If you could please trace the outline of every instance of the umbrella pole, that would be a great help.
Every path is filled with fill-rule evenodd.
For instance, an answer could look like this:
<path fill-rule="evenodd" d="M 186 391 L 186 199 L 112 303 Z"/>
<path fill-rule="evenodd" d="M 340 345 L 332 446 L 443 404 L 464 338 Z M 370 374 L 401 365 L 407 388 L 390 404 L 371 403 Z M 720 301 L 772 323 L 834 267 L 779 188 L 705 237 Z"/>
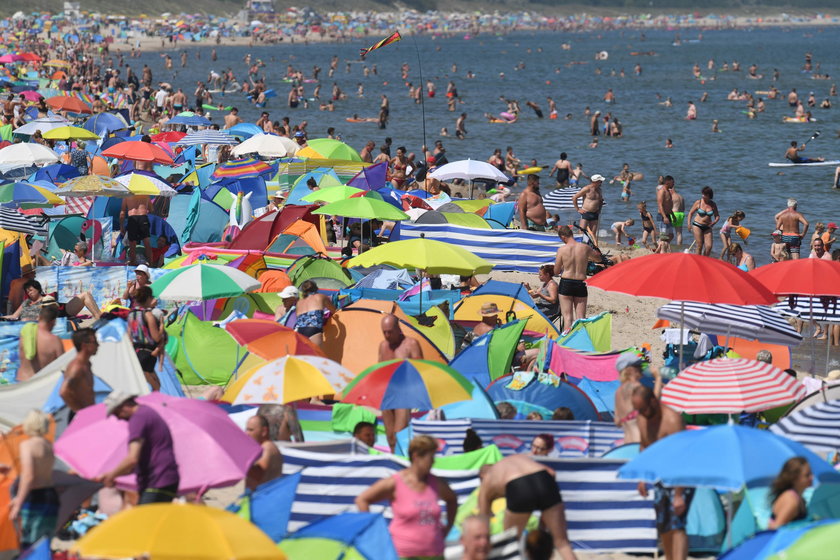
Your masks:
<path fill-rule="evenodd" d="M 423 274 L 424 270 L 420 270 L 420 285 L 419 306 L 419 315 L 423 315 L 422 302 L 422 296 L 423 288 L 422 290 Z"/>
<path fill-rule="evenodd" d="M 815 345 L 816 343 L 813 334 L 812 334 L 810 343 L 811 347 L 809 370 L 814 375 L 816 368 L 816 353 L 817 351 Z M 813 296 L 809 296 L 809 322 L 816 327 L 817 323 L 813 320 Z"/>
<path fill-rule="evenodd" d="M 728 325 L 727 326 L 727 332 L 724 347 L 724 358 L 728 352 L 728 344 L 730 336 L 731 330 L 731 324 L 730 324 Z"/>
<path fill-rule="evenodd" d="M 733 507 L 734 493 L 730 491 L 728 494 L 728 501 L 726 511 L 726 523 L 727 529 L 726 536 L 726 550 L 732 549 L 732 511 Z"/>
<path fill-rule="evenodd" d="M 827 322 L 825 325 L 826 343 L 826 351 L 825 372 L 827 376 L 829 370 L 830 350 L 831 340 L 831 336 L 832 324 Z"/>
<path fill-rule="evenodd" d="M 681 301 L 680 310 L 680 327 L 679 338 L 679 354 L 678 371 L 682 371 L 683 367 L 684 359 L 684 323 L 685 325 L 684 316 L 684 301 Z"/>

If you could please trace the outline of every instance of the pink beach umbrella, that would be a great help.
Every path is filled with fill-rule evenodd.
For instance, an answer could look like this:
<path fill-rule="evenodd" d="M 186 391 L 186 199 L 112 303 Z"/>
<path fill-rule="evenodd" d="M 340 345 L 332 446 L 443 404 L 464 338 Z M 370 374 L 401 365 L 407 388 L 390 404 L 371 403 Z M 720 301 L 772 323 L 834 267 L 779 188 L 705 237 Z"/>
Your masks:
<path fill-rule="evenodd" d="M 149 406 L 159 413 L 169 426 L 173 438 L 175 455 L 179 466 L 180 480 L 179 493 L 202 492 L 209 488 L 230 486 L 243 479 L 251 465 L 261 455 L 261 447 L 247 435 L 216 405 L 200 400 L 166 396 L 159 393 L 153 393 L 136 398 L 139 404 Z M 115 468 L 128 452 L 128 423 L 112 417 L 106 417 L 105 404 L 98 404 L 81 410 L 55 444 L 56 454 L 83 477 L 93 479 Z M 135 475 L 117 478 L 117 485 L 124 489 L 136 489 Z"/>

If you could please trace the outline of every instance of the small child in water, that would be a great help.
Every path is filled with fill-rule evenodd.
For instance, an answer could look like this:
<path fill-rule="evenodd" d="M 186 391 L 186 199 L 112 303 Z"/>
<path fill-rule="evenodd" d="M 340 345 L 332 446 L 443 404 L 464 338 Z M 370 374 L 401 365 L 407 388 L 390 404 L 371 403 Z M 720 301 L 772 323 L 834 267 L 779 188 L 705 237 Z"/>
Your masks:
<path fill-rule="evenodd" d="M 622 241 L 622 237 L 625 236 L 630 240 L 631 236 L 627 231 L 626 227 L 627 228 L 631 226 L 635 223 L 633 219 L 627 219 L 626 221 L 620 222 L 616 222 L 612 224 L 611 229 L 615 234 L 615 244 L 620 245 Z"/>
<path fill-rule="evenodd" d="M 631 182 L 628 180 L 623 183 L 622 191 L 620 197 L 621 195 L 621 201 L 625 202 L 629 202 L 632 193 L 630 186 Z"/>
<path fill-rule="evenodd" d="M 791 256 L 787 244 L 782 241 L 782 231 L 778 229 L 772 232 L 772 241 L 770 249 L 771 262 L 780 262 L 790 260 Z"/>

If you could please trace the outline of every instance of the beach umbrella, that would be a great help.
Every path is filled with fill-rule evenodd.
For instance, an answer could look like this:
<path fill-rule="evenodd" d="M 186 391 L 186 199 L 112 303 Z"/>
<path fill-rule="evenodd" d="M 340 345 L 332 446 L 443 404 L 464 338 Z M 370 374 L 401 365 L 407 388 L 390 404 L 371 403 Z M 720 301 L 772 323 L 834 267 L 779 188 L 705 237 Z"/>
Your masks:
<path fill-rule="evenodd" d="M 45 117 L 43 118 L 35 119 L 17 128 L 13 132 L 14 135 L 29 136 L 40 130 L 42 134 L 55 128 L 60 128 L 68 125 L 69 121 L 59 117 Z"/>
<path fill-rule="evenodd" d="M 166 131 L 155 134 L 150 137 L 153 142 L 157 142 L 176 143 L 187 135 L 185 132 L 181 131 L 169 130 L 171 131 Z"/>
<path fill-rule="evenodd" d="M 262 319 L 239 319 L 226 324 L 225 329 L 239 344 L 247 347 L 249 351 L 266 360 L 275 360 L 287 355 L 304 356 L 324 356 L 320 348 L 306 337 L 289 328 L 270 320 Z"/>
<path fill-rule="evenodd" d="M 179 301 L 196 301 L 238 296 L 246 292 L 254 291 L 260 287 L 260 282 L 253 277 L 235 268 L 222 266 L 203 264 L 196 264 L 191 266 L 171 271 L 155 281 L 153 285 L 154 296 L 164 300 Z"/>
<path fill-rule="evenodd" d="M 18 143 L 0 149 L 0 164 L 12 164 L 22 166 L 43 165 L 58 162 L 59 158 L 58 154 L 49 148 L 43 145 L 35 143 Z"/>
<path fill-rule="evenodd" d="M 451 274 L 468 275 L 488 273 L 493 267 L 491 263 L 458 246 L 421 237 L 421 238 L 392 242 L 374 248 L 350 260 L 347 266 L 354 267 L 370 267 L 381 264 L 387 264 L 398 268 L 422 270 L 429 274 Z"/>
<path fill-rule="evenodd" d="M 801 456 L 807 459 L 816 479 L 822 482 L 840 482 L 840 474 L 830 464 L 801 444 L 767 431 L 733 424 L 728 424 L 693 430 L 689 430 L 670 435 L 656 442 L 618 470 L 618 478 L 651 482 L 660 482 L 666 486 L 708 487 L 719 489 L 737 491 L 744 487 L 767 486 L 774 480 L 787 460 L 792 457 Z"/>
<path fill-rule="evenodd" d="M 277 545 L 293 559 L 306 558 L 314 556 L 321 560 L 399 560 L 390 535 L 387 522 L 381 513 L 377 514 L 366 512 L 346 512 L 319 519 L 287 536 Z"/>
<path fill-rule="evenodd" d="M 27 90 L 20 93 L 27 101 L 37 102 L 44 97 L 38 92 L 31 90 Z"/>
<path fill-rule="evenodd" d="M 264 133 L 263 129 L 253 123 L 239 123 L 226 130 L 231 135 L 243 138 L 249 138 L 255 135 Z"/>
<path fill-rule="evenodd" d="M 369 220 L 373 219 L 384 220 L 407 220 L 408 216 L 403 211 L 384 201 L 380 195 L 366 191 L 362 194 L 328 204 L 317 210 L 313 211 L 313 214 L 331 215 L 336 216 Z"/>
<path fill-rule="evenodd" d="M 103 112 L 89 117 L 82 126 L 86 129 L 100 135 L 107 135 L 116 131 L 128 128 L 128 125 L 122 117 L 118 114 Z"/>
<path fill-rule="evenodd" d="M 812 528 L 805 533 L 790 546 L 771 556 L 767 560 L 833 560 L 840 544 L 840 522 L 836 521 Z"/>
<path fill-rule="evenodd" d="M 151 162 L 170 165 L 174 163 L 172 158 L 163 150 L 158 146 L 151 143 L 140 141 L 122 141 L 108 148 L 100 154 L 104 157 L 112 157 L 126 160 Z"/>
<path fill-rule="evenodd" d="M 283 404 L 313 397 L 338 393 L 356 376 L 338 363 L 323 357 L 315 356 L 285 356 L 255 367 L 240 376 L 227 387 L 222 400 L 235 405 L 242 404 L 255 404 L 270 403 Z"/>
<path fill-rule="evenodd" d="M 189 126 L 210 126 L 213 122 L 206 118 L 189 111 L 185 111 L 173 117 L 164 123 L 164 125 L 175 125 L 177 124 Z"/>
<path fill-rule="evenodd" d="M 72 551 L 81 557 L 110 559 L 127 558 L 144 558 L 166 560 L 189 558 L 205 560 L 284 560 L 286 556 L 267 535 L 250 522 L 233 513 L 215 507 L 188 503 L 168 503 L 143 505 L 121 511 L 91 530 L 73 545 Z M 200 465 L 204 462 L 197 457 L 194 462 Z"/>
<path fill-rule="evenodd" d="M 346 185 L 340 185 L 331 187 L 321 188 L 306 195 L 301 198 L 302 201 L 313 203 L 321 202 L 330 203 L 346 199 L 353 195 L 364 191 L 360 189 Z"/>
<path fill-rule="evenodd" d="M 711 304 L 692 302 L 672 302 L 659 308 L 656 314 L 658 318 L 676 322 L 683 318 L 685 327 L 705 333 L 729 337 L 734 336 L 748 340 L 757 340 L 770 344 L 797 346 L 802 340 L 802 335 L 795 331 L 776 309 L 766 306 L 740 306 L 721 304 Z"/>
<path fill-rule="evenodd" d="M 43 64 L 44 66 L 60 68 L 70 68 L 70 63 L 66 61 L 58 59 L 52 59 Z"/>
<path fill-rule="evenodd" d="M 840 262 L 813 258 L 803 258 L 794 260 L 779 262 L 757 268 L 749 272 L 751 276 L 760 282 L 771 292 L 778 295 L 840 296 Z"/>
<path fill-rule="evenodd" d="M 798 442 L 819 453 L 835 453 L 840 451 L 840 432 L 837 428 L 840 424 L 840 399 L 826 402 L 822 402 L 806 408 L 799 409 L 770 427 L 772 432 Z"/>
<path fill-rule="evenodd" d="M 22 61 L 24 59 L 20 55 L 12 53 L 7 53 L 0 56 L 0 63 L 6 64 L 18 62 Z"/>
<path fill-rule="evenodd" d="M 231 152 L 233 156 L 240 157 L 252 153 L 256 153 L 263 157 L 272 158 L 277 158 L 295 155 L 299 148 L 299 145 L 291 139 L 287 137 L 278 136 L 273 134 L 260 133 L 252 136 L 234 148 Z"/>
<path fill-rule="evenodd" d="M 478 179 L 487 179 L 499 182 L 505 182 L 509 181 L 509 177 L 502 173 L 499 169 L 488 163 L 483 161 L 467 159 L 448 163 L 437 168 L 429 174 L 429 177 L 443 181 L 450 181 L 455 179 L 459 179 L 471 181 Z"/>
<path fill-rule="evenodd" d="M 200 130 L 200 131 L 189 133 L 176 142 L 179 145 L 201 145 L 205 144 L 216 145 L 234 145 L 238 143 L 237 139 L 223 131 L 213 130 Z"/>
<path fill-rule="evenodd" d="M 45 99 L 45 102 L 54 109 L 60 111 L 67 111 L 71 113 L 79 113 L 90 114 L 93 112 L 90 107 L 77 97 L 65 96 L 56 96 Z"/>
<path fill-rule="evenodd" d="M 157 392 L 137 397 L 138 404 L 151 407 L 167 424 L 172 435 L 175 457 L 178 464 L 180 479 L 178 494 L 202 491 L 207 488 L 224 487 L 237 483 L 244 478 L 252 464 L 261 454 L 261 447 L 233 423 L 224 411 L 213 404 L 202 400 L 168 396 Z M 74 470 L 86 478 L 95 478 L 115 468 L 126 455 L 128 448 L 128 423 L 106 415 L 105 404 L 97 404 L 80 410 L 55 444 L 55 453 Z M 117 478 L 118 487 L 134 489 L 136 485 L 134 474 Z"/>
<path fill-rule="evenodd" d="M 57 140 L 73 140 L 77 139 L 82 140 L 97 140 L 101 138 L 95 133 L 84 128 L 73 126 L 61 126 L 42 133 L 42 134 L 45 139 Z"/>
<path fill-rule="evenodd" d="M 772 557 L 777 553 L 784 554 L 783 558 L 787 558 L 785 551 L 811 530 L 827 524 L 838 524 L 833 518 L 814 522 L 804 523 L 790 523 L 775 530 L 761 531 L 757 533 L 737 546 L 727 551 L 722 555 L 717 560 L 766 560 Z"/>
<path fill-rule="evenodd" d="M 210 177 L 217 180 L 220 179 L 256 177 L 271 170 L 271 166 L 264 162 L 253 158 L 237 159 L 229 160 L 217 166 Z"/>
<path fill-rule="evenodd" d="M 49 219 L 43 216 L 27 215 L 21 213 L 15 209 L 0 206 L 0 229 L 19 232 L 27 234 L 47 236 L 49 232 Z"/>
<path fill-rule="evenodd" d="M 132 193 L 126 187 L 114 179 L 97 175 L 84 175 L 69 180 L 63 183 L 61 187 L 55 191 L 55 194 L 66 197 L 107 196 L 128 196 Z"/>
<path fill-rule="evenodd" d="M 17 207 L 27 209 L 49 207 L 64 204 L 64 201 L 49 190 L 43 187 L 24 181 L 0 185 L 0 204 L 9 207 Z"/>
<path fill-rule="evenodd" d="M 309 158 L 326 159 L 330 159 L 361 162 L 362 160 L 357 151 L 345 143 L 338 140 L 326 138 L 308 140 L 306 147 L 299 149 L 295 156 Z"/>
<path fill-rule="evenodd" d="M 177 191 L 170 186 L 164 181 L 153 173 L 146 173 L 135 171 L 116 177 L 115 180 L 127 188 L 132 194 L 137 195 L 158 196 L 171 197 L 176 195 Z"/>
<path fill-rule="evenodd" d="M 743 358 L 722 358 L 698 362 L 683 370 L 663 388 L 661 401 L 675 410 L 689 414 L 737 414 L 743 412 L 759 412 L 795 402 L 804 396 L 805 390 L 798 380 L 771 364 Z"/>
<path fill-rule="evenodd" d="M 30 176 L 29 180 L 48 183 L 55 185 L 66 182 L 68 180 L 80 176 L 78 169 L 74 166 L 61 163 L 54 163 L 56 164 L 47 165 L 39 169 Z"/>
<path fill-rule="evenodd" d="M 379 410 L 402 409 L 431 410 L 447 404 L 471 399 L 473 388 L 471 382 L 449 366 L 435 361 L 415 359 L 398 359 L 378 363 L 364 370 L 344 388 L 342 402 L 373 407 Z"/>

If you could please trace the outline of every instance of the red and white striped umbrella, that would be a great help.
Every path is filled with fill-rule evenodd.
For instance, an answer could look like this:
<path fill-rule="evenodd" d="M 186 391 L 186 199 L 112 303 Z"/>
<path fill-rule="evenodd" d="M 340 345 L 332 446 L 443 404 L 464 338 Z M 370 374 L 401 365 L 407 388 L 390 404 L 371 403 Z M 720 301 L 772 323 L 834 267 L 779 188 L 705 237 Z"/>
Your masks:
<path fill-rule="evenodd" d="M 773 365 L 748 359 L 737 359 L 724 358 L 696 363 L 682 371 L 663 388 L 661 402 L 677 410 L 690 414 L 718 413 L 723 414 L 736 414 L 742 412 L 759 412 L 797 401 L 805 395 L 805 389 L 796 379 Z"/>

